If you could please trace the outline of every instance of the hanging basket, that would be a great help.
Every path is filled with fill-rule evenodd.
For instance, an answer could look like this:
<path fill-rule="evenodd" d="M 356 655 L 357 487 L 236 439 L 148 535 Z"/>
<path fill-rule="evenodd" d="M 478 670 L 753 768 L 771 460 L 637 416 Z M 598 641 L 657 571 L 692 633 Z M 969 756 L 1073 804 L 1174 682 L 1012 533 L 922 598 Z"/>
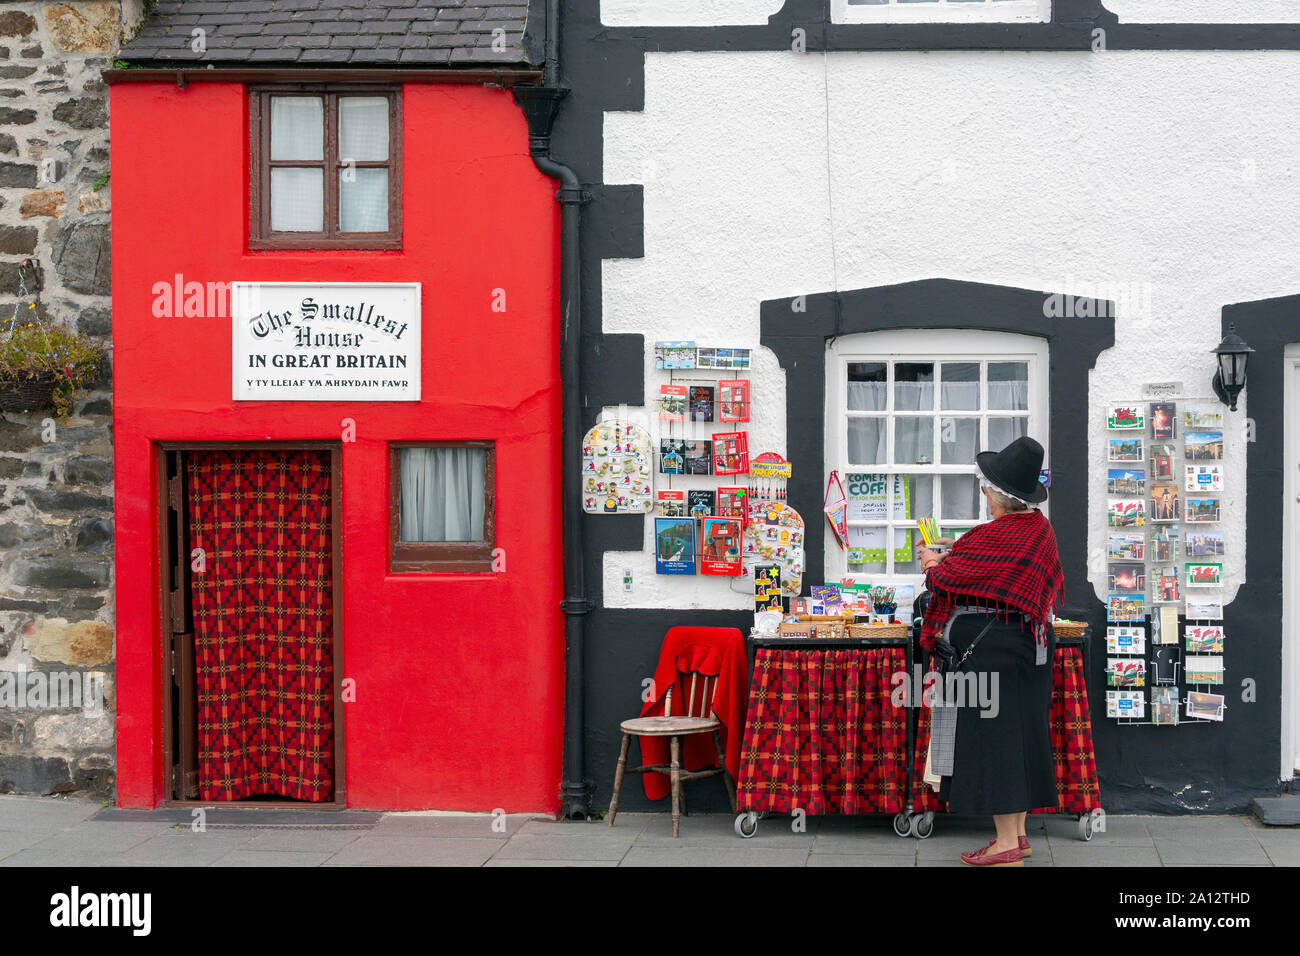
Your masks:
<path fill-rule="evenodd" d="M 9 412 L 25 412 L 38 411 L 53 407 L 53 395 L 57 380 L 52 373 L 22 380 L 10 379 L 0 379 L 0 411 Z"/>

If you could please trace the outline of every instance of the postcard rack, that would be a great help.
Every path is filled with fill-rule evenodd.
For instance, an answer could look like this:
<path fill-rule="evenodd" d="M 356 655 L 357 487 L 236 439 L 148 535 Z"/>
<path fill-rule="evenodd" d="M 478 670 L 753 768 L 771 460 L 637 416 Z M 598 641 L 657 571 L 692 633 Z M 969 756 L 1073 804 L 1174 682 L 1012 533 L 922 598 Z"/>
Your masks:
<path fill-rule="evenodd" d="M 1176 726 L 1186 724 L 1220 723 L 1227 707 L 1221 704 L 1217 708 L 1218 717 L 1189 715 L 1187 708 L 1191 694 L 1207 694 L 1220 696 L 1223 687 L 1221 671 L 1219 682 L 1188 680 L 1184 662 L 1188 656 L 1189 630 L 1196 639 L 1196 630 L 1222 628 L 1222 620 L 1189 620 L 1181 613 L 1178 617 L 1177 639 L 1172 642 L 1153 642 L 1153 619 L 1148 615 L 1141 623 L 1131 622 L 1122 626 L 1141 629 L 1144 635 L 1145 653 L 1130 659 L 1145 663 L 1144 683 L 1133 685 L 1112 685 L 1107 683 L 1107 713 L 1119 726 Z M 1127 691 L 1144 697 L 1143 717 L 1117 716 L 1111 712 L 1110 692 Z M 1120 626 L 1112 622 L 1110 628 Z"/>

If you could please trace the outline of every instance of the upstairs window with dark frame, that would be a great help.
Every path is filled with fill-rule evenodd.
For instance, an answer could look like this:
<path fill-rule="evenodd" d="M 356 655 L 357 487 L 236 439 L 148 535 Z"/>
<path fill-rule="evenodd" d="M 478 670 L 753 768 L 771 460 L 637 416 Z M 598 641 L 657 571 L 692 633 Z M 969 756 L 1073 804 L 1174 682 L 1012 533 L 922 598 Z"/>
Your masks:
<path fill-rule="evenodd" d="M 365 88 L 310 91 L 287 88 L 253 89 L 250 102 L 251 172 L 250 249 L 396 249 L 401 247 L 401 91 Z"/>
<path fill-rule="evenodd" d="M 390 571 L 469 572 L 492 570 L 495 541 L 494 444 L 486 440 L 451 443 L 395 443 L 390 446 Z"/>

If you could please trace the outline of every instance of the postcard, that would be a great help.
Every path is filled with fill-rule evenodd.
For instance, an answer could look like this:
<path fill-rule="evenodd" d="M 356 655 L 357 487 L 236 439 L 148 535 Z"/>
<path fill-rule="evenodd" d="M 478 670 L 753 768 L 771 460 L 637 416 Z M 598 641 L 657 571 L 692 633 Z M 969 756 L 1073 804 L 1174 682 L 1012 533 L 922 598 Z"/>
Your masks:
<path fill-rule="evenodd" d="M 686 502 L 685 498 L 686 492 L 682 490 L 658 490 L 656 494 L 657 508 L 657 515 L 663 517 L 686 517 Z"/>
<path fill-rule="evenodd" d="M 1224 695 L 1189 691 L 1186 704 L 1186 716 L 1190 718 L 1220 721 L 1224 720 L 1225 699 Z"/>
<path fill-rule="evenodd" d="M 1191 620 L 1222 620 L 1223 616 L 1222 596 L 1214 594 L 1189 594 L 1186 603 L 1186 619 Z"/>
<path fill-rule="evenodd" d="M 1224 676 L 1223 656 L 1193 656 L 1189 654 L 1185 661 L 1185 684 L 1222 684 Z"/>
<path fill-rule="evenodd" d="M 1108 620 L 1114 622 L 1141 622 L 1145 620 L 1145 595 L 1120 593 L 1118 594 L 1108 594 Z"/>
<path fill-rule="evenodd" d="M 1189 404 L 1184 407 L 1184 424 L 1186 432 L 1217 430 L 1222 429 L 1223 425 L 1222 409 L 1219 405 Z"/>
<path fill-rule="evenodd" d="M 1140 496 L 1145 494 L 1146 483 L 1145 470 L 1140 468 L 1110 468 L 1107 473 L 1107 493 L 1113 495 L 1133 495 Z"/>
<path fill-rule="evenodd" d="M 1178 607 L 1166 605 L 1158 608 L 1158 613 L 1153 613 L 1152 624 L 1152 643 L 1163 645 L 1178 645 L 1179 632 Z"/>
<path fill-rule="evenodd" d="M 736 348 L 698 347 L 696 357 L 696 367 L 703 369 L 749 369 L 751 364 L 751 349 Z"/>
<path fill-rule="evenodd" d="M 660 474 L 685 474 L 685 441 L 678 439 L 660 439 Z"/>
<path fill-rule="evenodd" d="M 1149 670 L 1154 685 L 1165 686 L 1176 684 L 1178 675 L 1181 668 L 1182 653 L 1180 648 L 1176 645 L 1162 645 L 1152 648 L 1152 658 Z"/>
<path fill-rule="evenodd" d="M 749 469 L 749 461 L 746 432 L 733 432 L 712 434 L 713 460 L 713 474 L 722 475 L 745 474 Z"/>
<path fill-rule="evenodd" d="M 691 518 L 698 519 L 715 513 L 716 503 L 715 491 L 707 489 L 693 489 L 688 492 L 687 503 L 687 513 Z"/>
<path fill-rule="evenodd" d="M 1108 429 L 1117 430 L 1144 430 L 1146 425 L 1144 413 L 1138 405 L 1123 405 L 1121 406 L 1111 406 L 1108 411 L 1107 422 Z"/>
<path fill-rule="evenodd" d="M 1176 560 L 1179 526 L 1175 524 L 1160 524 L 1152 526 L 1151 549 L 1151 559 L 1160 562 L 1171 562 Z"/>
<path fill-rule="evenodd" d="M 1151 695 L 1152 722 L 1157 725 L 1177 725 L 1179 714 L 1179 696 L 1177 687 L 1152 687 Z"/>
<path fill-rule="evenodd" d="M 684 441 L 684 459 L 685 473 L 696 475 L 711 475 L 711 466 L 710 441 L 696 439 Z"/>
<path fill-rule="evenodd" d="M 1155 522 L 1170 522 L 1180 520 L 1180 500 L 1177 486 L 1170 483 L 1160 483 L 1151 485 L 1151 498 L 1150 521 Z"/>
<path fill-rule="evenodd" d="M 694 369 L 696 365 L 696 349 L 694 341 L 661 341 L 655 343 L 656 369 Z"/>
<path fill-rule="evenodd" d="M 1152 443 L 1150 447 L 1151 465 L 1151 477 L 1152 481 L 1163 480 L 1172 480 L 1174 476 L 1174 465 L 1178 456 L 1175 445 L 1166 443 Z"/>
<path fill-rule="evenodd" d="M 721 517 L 740 518 L 743 522 L 748 520 L 748 492 L 745 487 L 737 486 L 720 486 L 717 490 L 717 497 L 716 514 Z"/>
<path fill-rule="evenodd" d="M 656 573 L 679 575 L 696 573 L 695 558 L 695 534 L 696 522 L 688 518 L 655 517 L 656 556 Z"/>
<path fill-rule="evenodd" d="M 1223 456 L 1224 445 L 1222 432 L 1187 432 L 1185 436 L 1185 457 L 1189 460 L 1221 460 Z"/>
<path fill-rule="evenodd" d="M 1187 562 L 1186 567 L 1186 587 L 1219 587 L 1223 583 L 1222 563 L 1209 563 Z"/>
<path fill-rule="evenodd" d="M 1108 503 L 1108 523 L 1110 527 L 1127 528 L 1142 527 L 1145 523 L 1146 517 L 1145 504 L 1144 500 L 1133 500 L 1111 499 Z"/>
<path fill-rule="evenodd" d="M 687 387 L 683 385 L 664 384 L 660 386 L 660 391 L 658 407 L 658 416 L 660 420 L 669 421 L 685 421 Z"/>
<path fill-rule="evenodd" d="M 1223 653 L 1224 630 L 1222 625 L 1189 625 L 1185 627 L 1184 635 L 1186 648 L 1189 653 Z"/>
<path fill-rule="evenodd" d="M 1177 603 L 1180 599 L 1180 595 L 1178 571 L 1175 566 L 1157 566 L 1153 571 L 1153 580 L 1154 586 L 1153 601 L 1159 603 Z"/>
<path fill-rule="evenodd" d="M 1186 523 L 1190 524 L 1211 523 L 1216 523 L 1220 521 L 1220 499 L 1216 497 L 1208 498 L 1188 497 L 1186 504 Z"/>
<path fill-rule="evenodd" d="M 1194 558 L 1221 556 L 1225 553 L 1223 532 L 1215 530 L 1190 530 L 1186 532 L 1185 547 L 1187 557 Z"/>
<path fill-rule="evenodd" d="M 1144 462 L 1144 438 L 1109 438 L 1108 443 L 1108 461 L 1113 462 Z"/>
<path fill-rule="evenodd" d="M 718 383 L 719 422 L 748 422 L 750 418 L 750 389 L 748 380 L 723 380 Z"/>
<path fill-rule="evenodd" d="M 1114 718 L 1142 718 L 1145 714 L 1145 700 L 1142 691 L 1106 691 L 1106 716 Z"/>
<path fill-rule="evenodd" d="M 1113 654 L 1145 654 L 1145 628 L 1140 626 L 1108 625 L 1106 634 L 1107 652 Z"/>
<path fill-rule="evenodd" d="M 1222 466 L 1217 464 L 1186 465 L 1184 489 L 1189 492 L 1219 492 L 1223 490 L 1223 473 Z"/>
<path fill-rule="evenodd" d="M 1146 687 L 1146 660 L 1126 658 L 1107 658 L 1107 666 L 1108 686 L 1115 687 Z"/>
<path fill-rule="evenodd" d="M 1145 592 L 1146 588 L 1145 566 L 1141 564 L 1109 564 L 1108 569 L 1108 590 L 1116 592 Z"/>
<path fill-rule="evenodd" d="M 1176 413 L 1176 405 L 1172 403 L 1152 403 L 1149 408 L 1152 430 L 1152 438 L 1157 439 L 1171 439 L 1176 437 L 1175 427 Z"/>
<path fill-rule="evenodd" d="M 1144 560 L 1145 540 L 1143 534 L 1121 533 L 1109 533 L 1108 538 L 1108 558 L 1113 559 L 1139 561 Z"/>
<path fill-rule="evenodd" d="M 741 575 L 741 551 L 743 523 L 737 519 L 708 517 L 702 520 L 702 531 L 700 561 L 700 574 L 707 575 L 736 576 Z"/>
<path fill-rule="evenodd" d="M 714 418 L 714 388 L 710 386 L 690 386 L 688 394 L 689 400 L 689 421 L 712 422 Z"/>

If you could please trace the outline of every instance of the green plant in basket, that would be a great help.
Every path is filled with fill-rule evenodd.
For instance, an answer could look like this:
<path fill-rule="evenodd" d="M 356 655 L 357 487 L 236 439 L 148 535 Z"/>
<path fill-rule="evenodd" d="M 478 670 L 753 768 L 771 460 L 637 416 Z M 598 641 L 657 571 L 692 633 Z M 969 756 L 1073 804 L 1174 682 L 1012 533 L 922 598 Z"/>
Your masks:
<path fill-rule="evenodd" d="M 98 373 L 105 356 L 105 348 L 65 324 L 44 322 L 36 313 L 33 302 L 28 308 L 29 320 L 21 321 L 18 310 L 0 333 L 0 411 L 37 411 L 52 407 L 60 419 L 68 416 L 76 392 L 89 386 Z"/>

